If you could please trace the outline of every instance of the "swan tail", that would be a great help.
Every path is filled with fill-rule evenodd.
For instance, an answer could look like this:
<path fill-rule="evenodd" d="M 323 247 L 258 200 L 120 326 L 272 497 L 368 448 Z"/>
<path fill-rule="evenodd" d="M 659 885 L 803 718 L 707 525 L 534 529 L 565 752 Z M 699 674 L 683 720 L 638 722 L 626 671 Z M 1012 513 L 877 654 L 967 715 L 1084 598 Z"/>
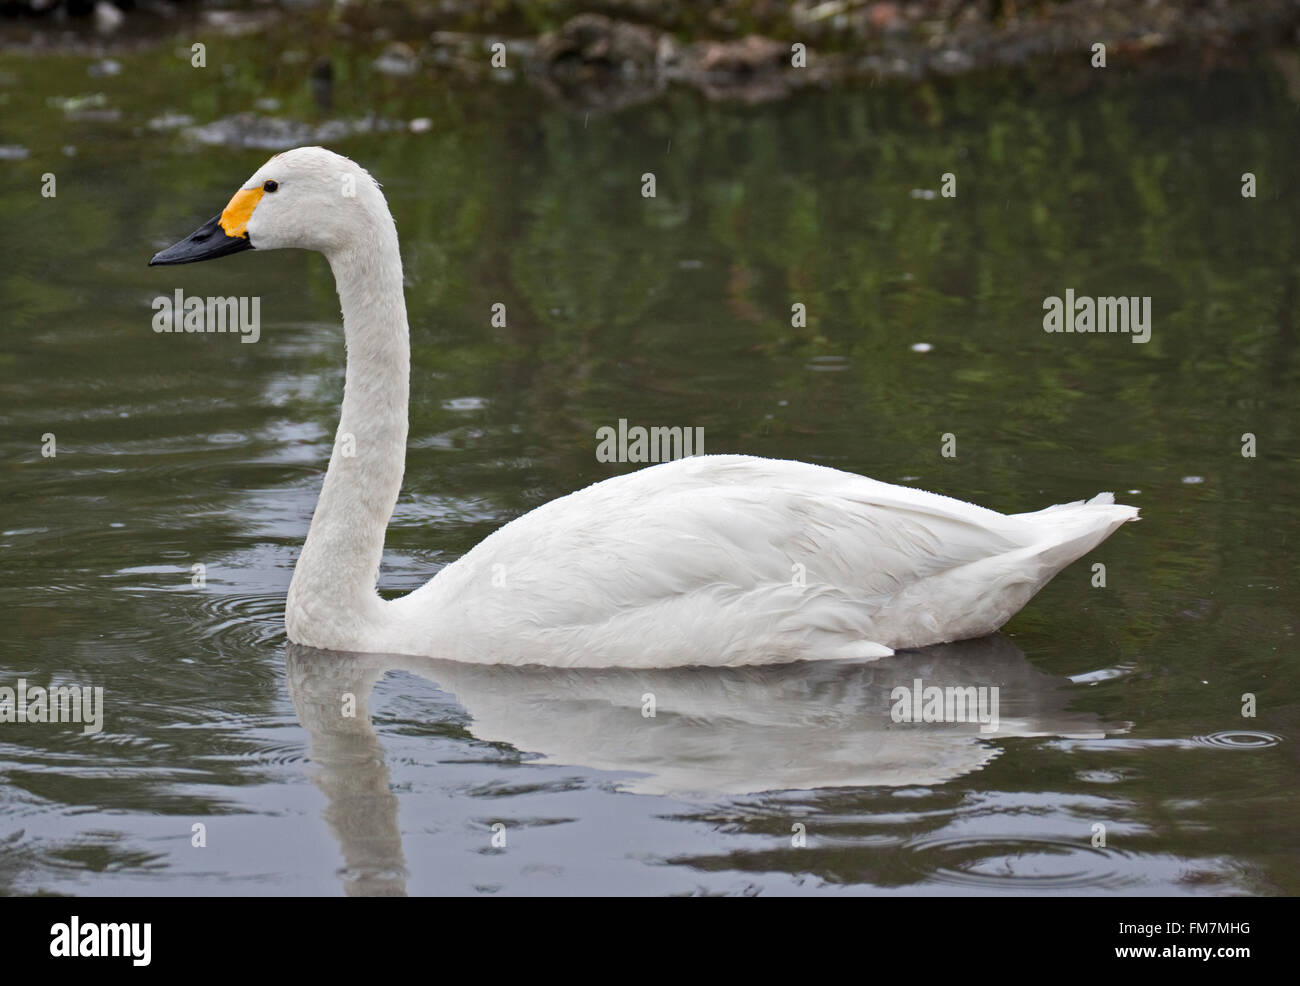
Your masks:
<path fill-rule="evenodd" d="M 1138 508 L 1125 505 L 1116 505 L 1113 492 L 1102 492 L 1089 499 L 1057 504 L 1036 511 L 1017 514 L 1011 516 L 1031 520 L 1039 517 L 1052 516 L 1054 523 L 1063 513 L 1080 514 L 1086 510 L 1089 516 L 1098 516 L 1094 511 L 1098 508 L 1110 508 L 1125 512 L 1124 520 L 1139 520 Z"/>
<path fill-rule="evenodd" d="M 1097 499 L 1057 505 L 1033 513 L 1010 515 L 1020 522 L 1018 534 L 1023 546 L 943 573 L 912 588 L 918 595 L 912 600 L 907 589 L 892 601 L 895 609 L 906 609 L 914 605 L 921 615 L 901 627 L 898 635 L 921 644 L 981 636 L 999 629 L 1060 571 L 1095 548 L 1123 524 L 1137 519 L 1138 509 Z M 926 611 L 935 609 L 935 599 L 944 600 L 938 621 L 926 618 Z"/>
<path fill-rule="evenodd" d="M 1113 493 L 1101 493 L 1089 500 L 1057 505 L 1035 512 L 1016 516 L 1032 523 L 1036 529 L 1034 549 L 1044 582 L 1071 563 L 1091 551 L 1122 525 L 1139 519 L 1138 508 L 1114 503 Z"/>

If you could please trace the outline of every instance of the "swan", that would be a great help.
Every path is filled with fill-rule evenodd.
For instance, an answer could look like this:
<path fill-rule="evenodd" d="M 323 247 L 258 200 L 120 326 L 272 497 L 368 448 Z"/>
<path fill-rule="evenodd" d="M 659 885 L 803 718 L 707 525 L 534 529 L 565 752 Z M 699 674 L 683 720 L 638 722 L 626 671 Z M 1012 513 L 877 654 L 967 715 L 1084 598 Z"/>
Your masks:
<path fill-rule="evenodd" d="M 606 480 L 548 503 L 501 527 L 419 589 L 389 601 L 376 591 L 385 533 L 400 491 L 408 430 L 409 338 L 397 229 L 378 183 L 352 160 L 320 147 L 299 147 L 273 156 L 235 193 L 221 214 L 152 258 L 150 266 L 192 263 L 254 249 L 302 248 L 322 252 L 331 266 L 341 305 L 346 352 L 345 388 L 335 444 L 286 599 L 286 636 L 296 644 L 327 650 L 431 657 L 469 663 L 646 669 L 698 665 L 721 667 L 809 660 L 882 658 L 896 651 L 990 634 L 1007 622 L 1050 578 L 1139 514 L 1107 494 L 1011 516 L 951 498 L 806 463 L 739 455 L 704 455 L 679 459 Z"/>

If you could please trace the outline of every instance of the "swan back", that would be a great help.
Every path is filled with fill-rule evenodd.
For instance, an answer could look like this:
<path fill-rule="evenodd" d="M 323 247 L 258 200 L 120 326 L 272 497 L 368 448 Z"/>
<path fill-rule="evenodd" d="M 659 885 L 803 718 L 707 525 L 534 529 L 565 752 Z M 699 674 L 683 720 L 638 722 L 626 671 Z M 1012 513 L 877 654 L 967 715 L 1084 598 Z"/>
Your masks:
<path fill-rule="evenodd" d="M 666 463 L 602 482 L 547 504 L 495 532 L 417 592 L 389 604 L 395 617 L 383 648 L 402 653 L 422 639 L 427 653 L 484 663 L 643 667 L 720 666 L 813 659 L 882 657 L 896 650 L 987 634 L 998 628 L 1065 565 L 1094 546 L 1137 511 L 1100 502 L 1063 505 L 1033 514 L 1006 515 L 948 497 L 885 483 L 807 463 L 742 456 L 702 456 Z"/>

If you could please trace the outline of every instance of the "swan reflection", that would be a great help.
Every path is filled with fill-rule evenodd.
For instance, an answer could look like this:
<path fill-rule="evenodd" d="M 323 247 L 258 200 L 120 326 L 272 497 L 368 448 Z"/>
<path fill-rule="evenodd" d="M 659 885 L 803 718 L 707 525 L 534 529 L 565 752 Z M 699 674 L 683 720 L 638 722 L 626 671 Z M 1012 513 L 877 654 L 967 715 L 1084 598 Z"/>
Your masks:
<path fill-rule="evenodd" d="M 615 670 L 527 668 L 463 664 L 415 657 L 337 652 L 290 645 L 286 653 L 288 686 L 299 717 L 310 736 L 311 756 L 320 766 L 317 782 L 328 799 L 325 817 L 342 846 L 349 894 L 402 894 L 404 868 L 397 809 L 379 739 L 371 725 L 369 703 L 375 683 L 392 669 L 423 676 L 454 697 L 471 717 L 467 727 L 475 738 L 541 756 L 538 762 L 625 773 L 622 790 L 644 794 L 701 797 L 837 787 L 937 785 L 982 767 L 1002 751 L 996 740 L 1011 737 L 1099 738 L 1127 728 L 1068 707 L 1075 692 L 1070 679 L 1038 671 L 1008 638 L 994 636 L 902 653 L 873 663 L 826 662 L 716 669 Z M 913 690 L 919 680 L 925 688 L 997 689 L 997 729 L 975 722 L 899 722 L 892 714 L 901 688 Z"/>

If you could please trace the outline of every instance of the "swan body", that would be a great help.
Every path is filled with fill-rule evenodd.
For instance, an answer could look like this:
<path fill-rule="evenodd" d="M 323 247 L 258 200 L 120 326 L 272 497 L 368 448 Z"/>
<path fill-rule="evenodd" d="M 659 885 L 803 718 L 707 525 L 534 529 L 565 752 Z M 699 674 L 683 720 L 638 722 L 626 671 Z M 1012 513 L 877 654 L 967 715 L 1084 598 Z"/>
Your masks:
<path fill-rule="evenodd" d="M 887 656 L 897 649 L 981 636 L 999 628 L 1060 569 L 1095 546 L 1136 511 L 1104 502 L 1066 505 L 1035 514 L 1005 515 L 940 495 L 883 483 L 813 464 L 733 455 L 683 458 L 601 482 L 536 509 L 497 531 L 423 587 L 391 603 L 378 642 L 389 653 L 415 653 L 437 641 L 437 653 L 477 662 L 634 667 L 738 664 Z"/>
<path fill-rule="evenodd" d="M 275 156 L 253 175 L 219 216 L 153 259 L 154 264 L 186 263 L 252 248 L 302 247 L 325 253 L 337 281 L 347 347 L 346 382 L 336 444 L 286 602 L 286 629 L 291 642 L 329 650 L 414 655 L 485 664 L 650 668 L 884 657 L 895 651 L 988 634 L 1000 627 L 1061 569 L 1090 550 L 1138 512 L 1107 495 L 1010 516 L 950 498 L 806 463 L 735 455 L 693 456 L 613 478 L 557 499 L 507 524 L 422 587 L 402 598 L 385 601 L 376 590 L 385 531 L 400 490 L 405 454 L 409 389 L 409 341 L 396 228 L 377 183 L 353 161 L 320 148 L 300 148 Z"/>

